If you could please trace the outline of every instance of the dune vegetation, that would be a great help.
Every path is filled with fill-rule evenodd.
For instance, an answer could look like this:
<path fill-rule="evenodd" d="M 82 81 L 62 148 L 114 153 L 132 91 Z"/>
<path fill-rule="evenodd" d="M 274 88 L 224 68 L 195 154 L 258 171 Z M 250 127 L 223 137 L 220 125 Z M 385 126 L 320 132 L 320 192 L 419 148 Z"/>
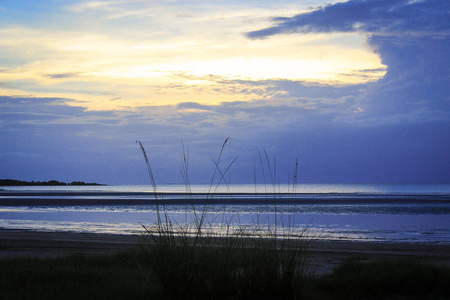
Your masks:
<path fill-rule="evenodd" d="M 155 264 L 153 257 L 161 258 L 162 253 L 142 252 L 128 252 L 100 255 L 72 255 L 56 258 L 10 258 L 0 259 L 0 299 L 47 299 L 130 299 L 301 299 L 449 299 L 450 267 L 424 264 L 410 260 L 390 261 L 382 261 L 366 263 L 355 260 L 346 261 L 329 275 L 301 277 L 291 277 L 301 281 L 287 281 L 288 277 L 276 278 L 277 274 L 272 274 L 274 263 L 271 259 L 277 260 L 269 250 L 264 258 L 256 258 L 261 254 L 251 250 L 247 252 L 247 265 L 243 266 L 238 262 L 243 254 L 233 257 L 219 258 L 223 255 L 224 249 L 214 248 L 207 251 L 203 250 L 196 253 L 197 257 L 191 257 L 195 254 L 182 254 L 174 249 L 164 255 L 165 260 Z M 224 266 L 225 259 L 230 265 Z M 264 261 L 267 265 L 259 265 Z"/>

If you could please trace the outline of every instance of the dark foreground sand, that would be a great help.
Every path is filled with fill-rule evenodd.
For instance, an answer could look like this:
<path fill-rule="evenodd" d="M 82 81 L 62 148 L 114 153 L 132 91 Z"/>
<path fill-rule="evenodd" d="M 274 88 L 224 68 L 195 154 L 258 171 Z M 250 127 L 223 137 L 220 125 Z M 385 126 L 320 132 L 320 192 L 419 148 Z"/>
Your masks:
<path fill-rule="evenodd" d="M 143 237 L 138 235 L 119 235 L 52 232 L 42 232 L 15 230 L 0 230 L 0 258 L 21 256 L 38 257 L 55 257 L 75 253 L 112 253 L 123 250 L 138 249 Z M 364 261 L 372 261 L 388 259 L 409 258 L 429 263 L 444 265 L 450 266 L 450 245 L 435 245 L 395 243 L 374 243 L 331 241 L 315 241 L 310 247 L 309 255 L 312 260 L 317 274 L 325 274 L 330 272 L 345 259 L 360 259 Z"/>

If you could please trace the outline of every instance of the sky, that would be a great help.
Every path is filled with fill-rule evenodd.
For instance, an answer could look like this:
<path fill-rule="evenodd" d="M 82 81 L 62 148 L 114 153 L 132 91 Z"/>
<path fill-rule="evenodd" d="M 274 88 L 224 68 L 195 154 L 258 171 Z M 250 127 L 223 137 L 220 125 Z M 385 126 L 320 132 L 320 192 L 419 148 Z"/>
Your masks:
<path fill-rule="evenodd" d="M 107 184 L 148 184 L 149 180 L 144 159 L 136 141 L 141 141 L 147 153 L 157 184 L 182 183 L 183 155 L 187 158 L 190 183 L 210 183 L 217 163 L 227 182 L 234 183 L 292 182 L 297 167 L 299 183 L 450 183 L 450 2 L 445 0 L 367 0 L 333 1 L 311 0 L 248 1 L 134 0 L 95 1 L 85 0 L 0 0 L 0 178 L 42 181 L 48 180 L 97 182 Z M 228 137 L 227 142 L 219 161 L 221 147 Z"/>

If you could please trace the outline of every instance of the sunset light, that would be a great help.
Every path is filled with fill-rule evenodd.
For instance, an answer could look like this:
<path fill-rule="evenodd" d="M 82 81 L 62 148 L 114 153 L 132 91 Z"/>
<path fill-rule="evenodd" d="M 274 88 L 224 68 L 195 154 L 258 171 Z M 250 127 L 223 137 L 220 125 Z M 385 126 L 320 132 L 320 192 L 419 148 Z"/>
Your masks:
<path fill-rule="evenodd" d="M 30 94 L 40 97 L 53 97 L 83 100 L 83 106 L 93 110 L 114 109 L 147 105 L 171 105 L 183 102 L 195 95 L 197 102 L 203 104 L 218 104 L 222 102 L 255 100 L 267 97 L 264 93 L 244 95 L 238 93 L 230 94 L 228 88 L 221 87 L 220 81 L 229 81 L 232 86 L 241 85 L 236 81 L 259 82 L 270 80 L 290 80 L 335 85 L 359 84 L 375 81 L 383 77 L 385 68 L 377 54 L 365 44 L 365 37 L 358 34 L 310 34 L 304 37 L 285 36 L 250 41 L 243 36 L 244 27 L 223 39 L 211 39 L 205 34 L 197 31 L 173 38 L 165 43 L 155 38 L 146 40 L 118 37 L 107 26 L 102 33 L 91 33 L 88 28 L 82 31 L 64 33 L 60 28 L 56 30 L 13 27 L 1 30 L 3 38 L 0 43 L 9 53 L 12 65 L 0 73 L 0 80 L 7 83 L 10 91 L 17 94 Z M 206 25 L 199 19 L 199 28 Z M 155 85 L 158 90 L 155 96 Z"/>
<path fill-rule="evenodd" d="M 134 140 L 151 141 L 153 156 L 162 170 L 163 182 L 178 181 L 178 173 L 165 171 L 178 164 L 181 140 L 200 149 L 191 152 L 201 171 L 208 165 L 212 147 L 228 136 L 236 142 L 230 144 L 242 161 L 237 177 L 248 182 L 254 161 L 252 149 L 264 147 L 278 157 L 279 174 L 287 174 L 293 157 L 302 157 L 302 180 L 325 182 L 336 181 L 356 182 L 401 181 L 450 181 L 448 163 L 448 96 L 448 33 L 450 28 L 446 1 L 327 1 L 323 0 L 283 1 L 157 1 L 26 0 L 0 2 L 0 99 L 2 176 L 15 177 L 25 176 L 26 162 L 50 177 L 69 169 L 82 175 L 88 169 L 94 181 L 117 181 L 106 168 L 121 169 L 127 181 L 139 180 L 139 159 L 134 151 Z M 207 172 L 198 171 L 199 181 L 207 181 Z M 43 171 L 48 166 L 60 166 L 61 170 Z M 28 141 L 27 152 L 19 141 Z M 92 162 L 102 164 L 93 169 Z"/>
<path fill-rule="evenodd" d="M 9 0 L 0 0 L 0 299 L 374 299 L 450 299 L 450 86 L 450 0 Z"/>

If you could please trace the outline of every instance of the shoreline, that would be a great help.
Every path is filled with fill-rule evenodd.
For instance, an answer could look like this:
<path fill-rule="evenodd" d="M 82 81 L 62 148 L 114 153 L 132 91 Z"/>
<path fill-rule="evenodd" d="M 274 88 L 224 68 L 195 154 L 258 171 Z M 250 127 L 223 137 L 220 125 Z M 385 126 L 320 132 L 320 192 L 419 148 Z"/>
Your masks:
<path fill-rule="evenodd" d="M 46 232 L 23 230 L 0 229 L 0 258 L 17 257 L 29 257 L 50 258 L 74 254 L 105 254 L 123 251 L 138 250 L 145 236 L 144 234 L 136 235 L 105 234 L 89 233 Z M 427 263 L 450 266 L 450 245 L 430 244 L 387 243 L 363 242 L 332 241 L 315 240 L 309 245 L 307 254 L 313 263 L 313 267 L 318 275 L 331 273 L 334 268 L 347 259 L 357 259 L 368 262 L 372 261 L 398 259 L 412 259 Z"/>

